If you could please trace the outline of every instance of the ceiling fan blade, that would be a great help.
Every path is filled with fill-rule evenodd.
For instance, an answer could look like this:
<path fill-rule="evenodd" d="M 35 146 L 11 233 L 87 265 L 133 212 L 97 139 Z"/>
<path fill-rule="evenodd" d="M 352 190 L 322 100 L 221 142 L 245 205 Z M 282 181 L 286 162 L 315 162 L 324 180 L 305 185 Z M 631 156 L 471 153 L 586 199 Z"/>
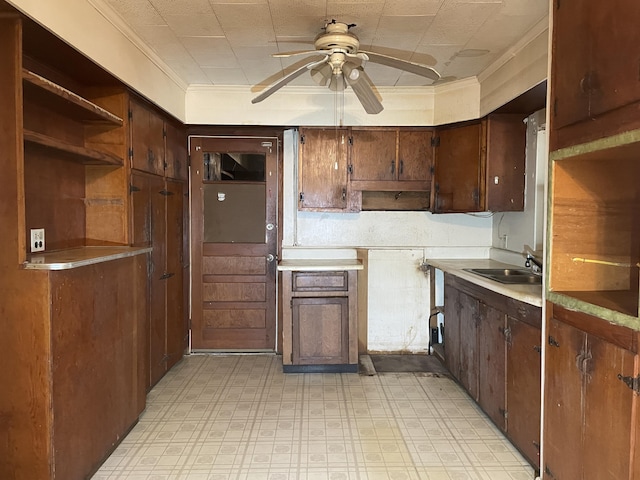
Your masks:
<path fill-rule="evenodd" d="M 251 101 L 254 104 L 259 102 L 265 99 L 290 82 L 301 75 L 308 70 L 310 70 L 328 61 L 326 57 L 320 60 L 313 60 L 293 71 L 271 86 Z"/>
<path fill-rule="evenodd" d="M 329 55 L 333 52 L 330 50 L 306 50 L 304 51 L 278 52 L 271 55 L 272 57 L 277 58 L 288 58 L 294 56 L 303 55 L 320 54 L 325 55 Z"/>
<path fill-rule="evenodd" d="M 435 81 L 440 79 L 440 74 L 434 69 L 425 65 L 420 64 L 381 54 L 367 51 L 361 51 L 358 53 L 365 53 L 368 57 L 369 61 L 388 66 L 412 73 L 431 79 Z"/>
<path fill-rule="evenodd" d="M 383 109 L 383 107 L 372 87 L 372 84 L 369 78 L 361 67 L 353 68 L 347 63 L 343 67 L 345 80 L 353 90 L 365 110 L 369 114 L 379 114 Z"/>

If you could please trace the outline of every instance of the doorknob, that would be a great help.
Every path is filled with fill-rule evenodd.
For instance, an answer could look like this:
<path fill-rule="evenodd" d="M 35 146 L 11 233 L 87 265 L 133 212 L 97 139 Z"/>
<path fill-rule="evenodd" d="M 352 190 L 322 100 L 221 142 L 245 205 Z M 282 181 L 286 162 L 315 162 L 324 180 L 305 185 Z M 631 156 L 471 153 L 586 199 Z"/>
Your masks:
<path fill-rule="evenodd" d="M 272 254 L 268 254 L 266 257 L 267 262 L 271 263 L 272 262 L 275 260 L 275 256 Z"/>
<path fill-rule="evenodd" d="M 266 226 L 266 228 L 268 231 L 272 231 L 275 227 L 276 226 L 272 223 L 268 223 Z"/>

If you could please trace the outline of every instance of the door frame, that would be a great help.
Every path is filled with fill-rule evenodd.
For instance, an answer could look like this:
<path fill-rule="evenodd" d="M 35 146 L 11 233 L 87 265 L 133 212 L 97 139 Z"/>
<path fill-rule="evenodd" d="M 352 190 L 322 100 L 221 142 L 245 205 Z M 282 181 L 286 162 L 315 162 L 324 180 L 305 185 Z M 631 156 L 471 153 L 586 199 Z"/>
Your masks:
<path fill-rule="evenodd" d="M 187 146 L 189 154 L 189 165 L 190 169 L 195 167 L 191 164 L 191 144 L 193 138 L 208 138 L 222 140 L 226 139 L 233 140 L 260 140 L 273 142 L 276 155 L 276 223 L 277 228 L 276 249 L 276 262 L 282 257 L 282 246 L 283 230 L 282 226 L 283 212 L 283 204 L 282 200 L 283 190 L 283 140 L 284 128 L 251 128 L 247 129 L 231 127 L 191 127 L 187 133 Z M 192 330 L 194 270 L 194 247 L 195 241 L 193 233 L 194 223 L 192 204 L 194 198 L 193 191 L 192 176 L 190 171 L 189 176 L 189 262 L 191 266 L 189 278 L 189 331 L 188 352 L 192 354 Z M 282 354 L 282 327 L 280 323 L 281 313 L 279 285 L 280 272 L 276 272 L 274 279 L 275 285 L 274 305 L 275 311 L 275 338 L 274 353 Z"/>

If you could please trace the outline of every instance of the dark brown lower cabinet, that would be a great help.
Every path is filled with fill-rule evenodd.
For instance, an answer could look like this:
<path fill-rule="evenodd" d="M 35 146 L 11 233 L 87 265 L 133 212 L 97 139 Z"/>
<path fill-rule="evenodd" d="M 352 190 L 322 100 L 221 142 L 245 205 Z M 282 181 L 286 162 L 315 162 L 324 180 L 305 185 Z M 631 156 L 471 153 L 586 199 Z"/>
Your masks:
<path fill-rule="evenodd" d="M 637 332 L 586 314 L 568 310 L 548 303 L 547 341 L 545 367 L 544 478 L 552 480 L 576 479 L 611 480 L 638 478 L 638 464 L 634 460 L 638 419 L 638 395 L 632 387 L 638 388 Z"/>
<path fill-rule="evenodd" d="M 541 308 L 521 302 L 468 282 L 454 275 L 445 273 L 444 307 L 445 315 L 444 357 L 448 369 L 489 417 L 506 435 L 534 467 L 538 467 L 540 451 L 541 359 Z"/>
<path fill-rule="evenodd" d="M 186 186 L 184 182 L 172 180 L 146 173 L 133 171 L 131 175 L 131 195 L 133 226 L 133 245 L 153 247 L 149 269 L 148 287 L 149 317 L 146 327 L 148 340 L 146 346 L 147 355 L 148 387 L 155 385 L 173 365 L 183 357 L 187 344 L 187 321 L 185 313 L 184 280 L 184 232 L 183 213 L 185 201 Z"/>
<path fill-rule="evenodd" d="M 277 268 L 282 270 L 282 290 L 283 366 L 285 372 L 358 372 L 357 298 L 357 270 L 331 270 L 321 271 L 293 270 L 283 270 L 282 265 Z"/>

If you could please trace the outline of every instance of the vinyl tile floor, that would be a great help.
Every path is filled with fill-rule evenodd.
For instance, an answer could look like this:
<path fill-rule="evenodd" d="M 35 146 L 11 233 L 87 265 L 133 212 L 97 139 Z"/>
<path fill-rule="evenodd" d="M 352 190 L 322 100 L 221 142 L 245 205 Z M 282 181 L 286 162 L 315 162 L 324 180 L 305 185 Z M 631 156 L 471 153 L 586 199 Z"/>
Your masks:
<path fill-rule="evenodd" d="M 146 409 L 135 426 L 91 479 L 98 480 L 511 480 L 530 480 L 536 478 L 533 469 L 458 385 L 448 378 L 415 373 L 387 373 L 370 376 L 354 374 L 282 373 L 281 357 L 274 355 L 192 355 L 184 358 L 149 393 Z"/>

